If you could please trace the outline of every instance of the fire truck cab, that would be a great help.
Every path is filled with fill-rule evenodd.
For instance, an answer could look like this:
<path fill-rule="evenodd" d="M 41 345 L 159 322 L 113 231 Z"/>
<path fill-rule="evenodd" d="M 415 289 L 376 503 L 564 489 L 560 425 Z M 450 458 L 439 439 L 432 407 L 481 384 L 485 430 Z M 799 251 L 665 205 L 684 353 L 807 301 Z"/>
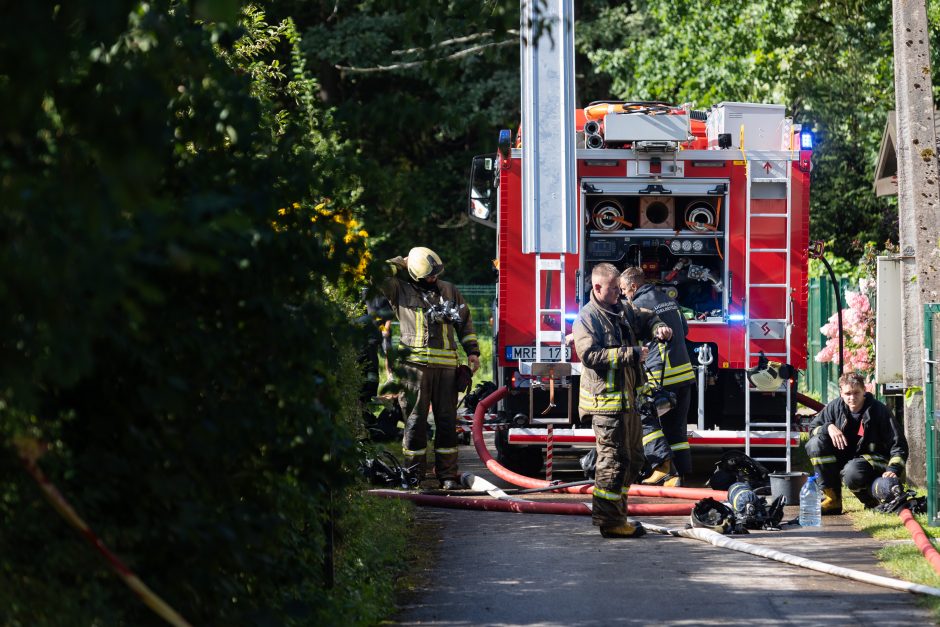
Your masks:
<path fill-rule="evenodd" d="M 812 136 L 787 117 L 783 104 L 723 102 L 706 110 L 658 102 L 600 101 L 558 115 L 537 91 L 538 80 L 524 80 L 522 132 L 500 131 L 497 151 L 472 160 L 468 213 L 472 219 L 497 229 L 497 302 L 494 314 L 494 356 L 497 384 L 511 387 L 500 411 L 512 428 L 497 432 L 496 443 L 500 461 L 514 470 L 536 474 L 541 466 L 541 449 L 550 438 L 555 446 L 594 446 L 591 424 L 580 424 L 577 407 L 580 363 L 565 340 L 581 307 L 589 300 L 591 268 L 601 262 L 642 268 L 647 281 L 677 301 L 689 325 L 687 342 L 698 382 L 687 422 L 692 447 L 742 448 L 757 459 L 790 468 L 790 448 L 798 444 L 795 424 L 795 381 L 786 381 L 774 390 L 756 389 L 747 375 L 761 357 L 805 369 L 809 203 Z M 525 64 L 527 44 L 523 43 L 524 73 L 552 72 L 544 57 Z M 548 132 L 539 112 L 563 118 Z"/>

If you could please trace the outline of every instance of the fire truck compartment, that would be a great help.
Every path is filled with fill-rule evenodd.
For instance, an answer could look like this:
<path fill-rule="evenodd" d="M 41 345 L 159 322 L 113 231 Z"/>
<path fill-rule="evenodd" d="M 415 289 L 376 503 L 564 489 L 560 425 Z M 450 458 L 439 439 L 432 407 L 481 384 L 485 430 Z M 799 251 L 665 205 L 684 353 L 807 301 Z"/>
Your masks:
<path fill-rule="evenodd" d="M 589 276 L 592 268 L 600 262 L 610 262 L 621 270 L 630 265 L 641 267 L 649 280 L 679 303 L 688 319 L 698 321 L 722 320 L 728 310 L 728 271 L 725 252 L 727 248 L 725 222 L 721 209 L 726 200 L 728 181 L 720 179 L 700 179 L 693 181 L 618 180 L 597 178 L 586 180 L 583 186 L 582 204 L 584 219 L 584 276 Z"/>

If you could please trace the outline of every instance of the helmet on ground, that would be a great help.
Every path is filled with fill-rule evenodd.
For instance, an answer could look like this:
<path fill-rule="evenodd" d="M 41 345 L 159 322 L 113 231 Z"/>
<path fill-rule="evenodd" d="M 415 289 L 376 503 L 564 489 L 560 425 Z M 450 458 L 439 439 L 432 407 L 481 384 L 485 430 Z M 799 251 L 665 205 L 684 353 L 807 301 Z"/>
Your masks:
<path fill-rule="evenodd" d="M 417 280 L 440 274 L 444 268 L 442 260 L 435 252 L 428 248 L 424 247 L 414 247 L 409 252 L 407 258 L 407 266 L 408 272 L 412 279 Z"/>
<path fill-rule="evenodd" d="M 692 527 L 710 529 L 719 533 L 728 533 L 732 528 L 734 524 L 734 513 L 728 506 L 709 497 L 706 497 L 695 504 L 691 513 L 691 523 Z"/>
<path fill-rule="evenodd" d="M 881 476 L 874 480 L 871 486 L 871 494 L 882 503 L 885 503 L 892 500 L 900 494 L 903 490 L 898 477 L 887 477 Z"/>
<path fill-rule="evenodd" d="M 770 392 L 777 390 L 785 381 L 791 379 L 795 372 L 794 368 L 788 364 L 768 360 L 762 351 L 759 357 L 758 364 L 753 368 L 747 371 L 750 381 L 759 391 Z"/>

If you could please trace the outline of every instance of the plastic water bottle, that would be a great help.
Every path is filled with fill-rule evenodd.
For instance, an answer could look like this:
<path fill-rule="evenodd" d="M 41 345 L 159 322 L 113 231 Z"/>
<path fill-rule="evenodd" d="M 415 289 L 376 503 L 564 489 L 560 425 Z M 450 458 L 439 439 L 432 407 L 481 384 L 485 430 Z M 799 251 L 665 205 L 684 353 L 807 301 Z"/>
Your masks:
<path fill-rule="evenodd" d="M 810 475 L 800 491 L 800 499 L 799 522 L 800 526 L 821 526 L 821 496 L 819 487 L 816 480 L 816 475 Z"/>

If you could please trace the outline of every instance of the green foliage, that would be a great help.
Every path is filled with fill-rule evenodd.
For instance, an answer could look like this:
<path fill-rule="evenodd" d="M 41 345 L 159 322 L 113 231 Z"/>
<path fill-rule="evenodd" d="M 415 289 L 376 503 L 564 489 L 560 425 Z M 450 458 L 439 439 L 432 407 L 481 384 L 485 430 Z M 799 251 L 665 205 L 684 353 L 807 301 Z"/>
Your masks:
<path fill-rule="evenodd" d="M 787 104 L 795 122 L 810 126 L 817 134 L 811 195 L 811 237 L 832 240 L 835 255 L 850 258 L 859 247 L 856 241 L 883 241 L 897 238 L 896 201 L 876 198 L 871 190 L 875 162 L 888 111 L 894 107 L 891 2 L 810 2 L 805 0 L 783 4 L 766 0 L 747 3 L 646 0 L 634 3 L 610 5 L 594 20 L 579 23 L 580 47 L 599 73 L 610 75 L 613 93 L 584 95 L 584 100 L 611 97 L 691 102 L 706 108 L 720 101 L 775 102 Z M 932 3 L 931 33 L 940 33 L 936 3 Z"/>
<path fill-rule="evenodd" d="M 519 118 L 518 34 L 509 31 L 518 25 L 518 3 L 505 1 L 451 0 L 444 3 L 421 0 L 417 2 L 327 2 L 306 11 L 303 48 L 320 79 L 321 96 L 332 108 L 359 152 L 358 174 L 363 182 L 361 202 L 370 209 L 365 219 L 369 231 L 381 235 L 374 243 L 378 260 L 404 254 L 414 245 L 430 246 L 444 256 L 448 280 L 460 282 L 492 282 L 490 261 L 495 248 L 494 231 L 468 222 L 465 212 L 469 166 L 472 155 L 494 151 L 499 128 L 517 127 Z"/>
<path fill-rule="evenodd" d="M 0 97 L 7 106 L 0 122 L 0 473 L 0 623 L 7 625 L 156 624 L 160 622 L 48 505 L 18 463 L 10 442 L 15 435 L 37 438 L 50 446 L 39 464 L 76 510 L 152 589 L 194 624 L 365 624 L 375 620 L 374 607 L 351 599 L 345 586 L 324 595 L 324 526 L 331 497 L 338 530 L 338 579 L 347 583 L 368 568 L 377 583 L 387 566 L 361 539 L 374 536 L 351 489 L 356 456 L 351 424 L 358 419 L 355 337 L 339 302 L 364 269 L 366 235 L 357 221 L 359 185 L 329 112 L 316 97 L 317 83 L 307 71 L 292 21 L 268 24 L 259 9 L 248 8 L 241 27 L 193 20 L 185 2 L 20 3 L 6 8 L 0 41 Z M 230 2 L 206 2 L 204 17 L 218 18 Z M 388 586 L 367 583 L 357 591 L 375 600 Z"/>

